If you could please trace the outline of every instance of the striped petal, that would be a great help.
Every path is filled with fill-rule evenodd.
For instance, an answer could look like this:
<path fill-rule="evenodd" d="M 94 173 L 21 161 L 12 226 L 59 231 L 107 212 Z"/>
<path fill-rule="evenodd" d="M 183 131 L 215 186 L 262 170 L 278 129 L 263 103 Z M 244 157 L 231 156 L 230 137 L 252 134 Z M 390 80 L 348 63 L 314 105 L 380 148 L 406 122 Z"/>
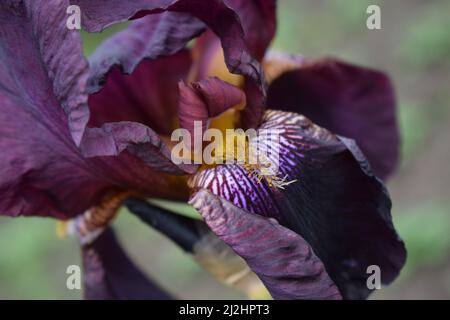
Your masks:
<path fill-rule="evenodd" d="M 280 135 L 279 142 L 260 140 L 261 147 L 270 150 L 269 157 L 279 154 L 279 176 L 293 182 L 282 189 L 270 186 L 265 179 L 260 180 L 250 175 L 246 168 L 238 164 L 222 165 L 202 170 L 195 174 L 189 182 L 192 189 L 207 189 L 213 194 L 232 203 L 236 206 L 252 213 L 277 219 L 282 225 L 296 232 L 308 242 L 323 263 L 329 275 L 338 287 L 344 298 L 366 298 L 371 292 L 366 286 L 367 268 L 371 265 L 378 265 L 382 271 L 381 279 L 383 283 L 389 283 L 397 276 L 405 261 L 406 252 L 403 243 L 398 237 L 392 224 L 390 212 L 391 202 L 385 187 L 370 171 L 370 167 L 353 141 L 339 138 L 328 131 L 313 124 L 306 118 L 294 113 L 278 111 L 267 111 L 260 129 L 276 130 Z"/>
<path fill-rule="evenodd" d="M 271 84 L 268 94 L 268 106 L 272 108 L 299 113 L 306 116 L 319 125 L 335 133 L 355 140 L 366 156 L 372 167 L 375 174 L 384 179 L 392 173 L 399 161 L 399 133 L 396 115 L 396 103 L 394 89 L 388 76 L 381 72 L 330 59 L 311 61 L 291 58 L 289 59 L 272 59 L 265 64 L 273 69 L 277 69 L 280 74 Z"/>
<path fill-rule="evenodd" d="M 205 190 L 200 190 L 192 196 L 190 202 L 202 215 L 208 225 L 217 236 L 226 243 L 239 255 L 246 260 L 249 266 L 259 277 L 266 286 L 274 299 L 340 299 L 341 295 L 333 282 L 329 277 L 322 263 L 317 257 L 307 242 L 299 235 L 280 225 L 273 219 L 267 219 L 251 213 L 237 207 L 230 202 L 216 196 Z"/>

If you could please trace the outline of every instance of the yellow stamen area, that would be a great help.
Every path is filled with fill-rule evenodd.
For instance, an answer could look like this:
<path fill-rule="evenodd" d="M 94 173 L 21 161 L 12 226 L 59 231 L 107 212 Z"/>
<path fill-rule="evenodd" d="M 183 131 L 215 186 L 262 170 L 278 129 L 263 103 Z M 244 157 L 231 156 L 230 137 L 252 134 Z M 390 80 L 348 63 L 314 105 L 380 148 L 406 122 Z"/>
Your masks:
<path fill-rule="evenodd" d="M 222 154 L 215 154 L 215 163 L 233 163 L 241 165 L 246 171 L 249 177 L 255 178 L 259 184 L 264 180 L 269 186 L 281 189 L 285 189 L 285 187 L 297 181 L 296 179 L 287 181 L 287 175 L 282 178 L 277 175 L 273 168 L 273 165 L 269 158 L 259 151 L 250 143 L 249 138 L 244 132 L 235 132 L 231 135 L 227 133 L 224 145 L 217 150 L 222 150 Z"/>
<path fill-rule="evenodd" d="M 247 136 L 243 133 L 236 132 L 231 136 L 227 134 L 227 129 L 233 129 L 241 127 L 240 113 L 245 107 L 245 100 L 242 103 L 233 107 L 210 121 L 209 127 L 220 130 L 224 138 L 221 145 L 218 146 L 219 154 L 214 154 L 215 159 L 214 163 L 237 163 L 243 166 L 247 172 L 249 177 L 255 178 L 260 184 L 264 179 L 270 187 L 283 189 L 297 180 L 286 181 L 287 176 L 282 178 L 277 176 L 272 169 L 272 164 L 268 158 L 258 154 L 256 150 L 252 148 Z M 222 48 L 218 46 L 207 67 L 207 76 L 215 76 L 224 81 L 241 88 L 244 86 L 244 77 L 230 73 L 225 63 L 224 53 Z M 265 66 L 273 69 L 273 73 L 277 73 L 279 68 L 275 68 L 275 64 L 269 64 Z M 200 170 L 209 168 L 212 166 L 203 164 Z M 194 49 L 193 58 L 199 58 Z M 282 69 L 293 66 L 289 65 L 281 68 Z M 249 161 L 251 159 L 255 160 L 257 161 Z"/>

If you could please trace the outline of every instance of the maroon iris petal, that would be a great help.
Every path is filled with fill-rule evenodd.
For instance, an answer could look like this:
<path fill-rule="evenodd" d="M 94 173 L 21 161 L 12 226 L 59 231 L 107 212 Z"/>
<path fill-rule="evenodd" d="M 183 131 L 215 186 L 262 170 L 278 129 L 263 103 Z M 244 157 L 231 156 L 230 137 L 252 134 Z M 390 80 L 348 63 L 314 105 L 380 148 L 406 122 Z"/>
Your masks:
<path fill-rule="evenodd" d="M 91 114 L 89 125 L 98 127 L 108 122 L 125 121 L 131 121 L 145 124 L 161 134 L 169 135 L 176 126 L 178 102 L 178 81 L 187 77 L 191 61 L 189 52 L 181 51 L 176 54 L 155 60 L 143 60 L 130 75 L 123 75 L 118 68 L 114 68 L 108 76 L 105 87 L 97 93 L 89 95 L 89 103 Z"/>
<path fill-rule="evenodd" d="M 239 16 L 243 26 L 246 41 L 254 57 L 260 60 L 264 57 L 266 51 L 275 34 L 276 26 L 276 0 L 254 0 L 250 1 L 246 0 L 225 0 L 225 3 L 235 10 Z"/>
<path fill-rule="evenodd" d="M 103 86 L 109 73 L 116 66 L 123 73 L 130 74 L 134 72 L 135 68 L 139 65 L 141 70 L 137 72 L 143 77 L 146 67 L 141 66 L 144 59 L 150 59 L 154 60 L 160 57 L 172 55 L 184 48 L 189 41 L 203 31 L 205 27 L 203 23 L 191 15 L 183 13 L 166 12 L 164 13 L 147 16 L 132 22 L 131 25 L 124 30 L 109 38 L 98 47 L 89 60 L 90 64 L 89 91 L 91 93 L 99 91 Z M 162 62 L 168 69 L 164 72 L 158 73 L 158 77 L 173 72 L 173 77 L 182 72 L 185 67 L 178 71 L 176 70 L 176 66 L 169 63 L 178 63 L 173 60 L 166 60 L 166 63 Z M 111 77 L 118 77 L 119 70 L 115 70 Z M 147 79 L 140 85 L 149 84 L 149 81 L 154 79 Z M 167 91 L 165 95 L 172 95 L 175 91 Z M 159 67 L 147 64 L 151 68 Z M 150 90 L 149 86 L 146 91 Z"/>
<path fill-rule="evenodd" d="M 66 11 L 68 5 L 66 1 L 48 1 L 41 3 L 34 1 L 2 1 L 0 5 L 1 36 L 0 49 L 0 89 L 16 96 L 23 96 L 34 108 L 34 112 L 44 114 L 49 123 L 58 123 L 61 127 L 69 125 L 75 143 L 80 143 L 90 112 L 85 108 L 87 96 L 84 92 L 84 88 L 87 78 L 88 65 L 81 53 L 81 47 L 78 33 L 69 31 L 65 24 L 67 18 Z M 56 120 L 60 115 L 61 108 L 67 116 L 66 124 Z M 56 31 L 58 36 L 53 36 Z"/>
<path fill-rule="evenodd" d="M 380 72 L 333 60 L 324 60 L 313 63 L 307 63 L 301 67 L 283 74 L 272 82 L 268 95 L 268 105 L 272 108 L 296 112 L 306 116 L 319 125 L 326 128 L 335 133 L 355 140 L 368 159 L 376 175 L 385 179 L 396 167 L 399 156 L 399 133 L 396 118 L 396 105 L 393 87 L 388 77 Z"/>
<path fill-rule="evenodd" d="M 43 2 L 29 1 L 3 1 L 0 5 L 0 92 L 0 160 L 2 164 L 0 178 L 0 213 L 13 216 L 20 215 L 41 215 L 67 218 L 81 213 L 99 201 L 109 190 L 126 189 L 145 194 L 182 199 L 187 196 L 186 188 L 174 179 L 170 180 L 159 170 L 182 175 L 187 172 L 172 163 L 168 157 L 169 151 L 155 132 L 142 124 L 126 122 L 106 124 L 101 128 L 84 129 L 90 112 L 87 106 L 86 81 L 88 72 L 87 64 L 81 53 L 79 34 L 68 30 L 65 24 L 68 1 L 51 1 Z M 85 159 L 76 144 L 82 141 L 81 149 L 84 153 L 102 157 Z"/>
<path fill-rule="evenodd" d="M 181 81 L 179 85 L 180 95 L 179 107 L 178 110 L 180 123 L 180 127 L 188 130 L 193 138 L 194 134 L 194 122 L 199 120 L 202 124 L 202 132 L 204 132 L 207 126 L 208 120 L 221 114 L 231 108 L 240 105 L 244 105 L 246 98 L 244 92 L 240 89 L 217 78 L 212 77 L 193 83 L 190 87 Z"/>
<path fill-rule="evenodd" d="M 293 113 L 278 111 L 266 111 L 261 128 L 280 132 L 279 143 L 259 141 L 263 145 L 272 148 L 269 155 L 279 151 L 279 177 L 286 177 L 286 181 L 295 181 L 282 190 L 268 185 L 264 179 L 259 183 L 256 178 L 249 177 L 247 170 L 238 165 L 220 165 L 210 169 L 199 171 L 190 181 L 191 187 L 208 189 L 214 194 L 250 212 L 267 217 L 274 217 L 284 226 L 298 233 L 307 241 L 324 264 L 329 275 L 338 287 L 344 298 L 366 298 L 371 292 L 366 286 L 367 268 L 371 265 L 378 265 L 382 271 L 381 278 L 383 283 L 389 283 L 397 276 L 405 261 L 406 254 L 403 242 L 399 238 L 392 224 L 390 212 L 391 202 L 388 194 L 381 181 L 372 174 L 366 161 L 353 141 L 339 138 L 328 131 L 313 124 L 303 116 Z"/>
<path fill-rule="evenodd" d="M 82 247 L 82 254 L 85 279 L 85 284 L 84 295 L 86 299 L 93 300 L 109 300 L 113 299 L 124 300 L 140 299 L 165 300 L 173 298 L 147 278 L 143 273 L 130 259 L 123 250 L 117 240 L 112 229 L 108 228 L 92 243 Z"/>
<path fill-rule="evenodd" d="M 238 254 L 245 259 L 249 266 L 260 278 L 266 286 L 274 299 L 341 299 L 340 293 L 328 275 L 323 265 L 307 242 L 299 235 L 280 225 L 274 219 L 267 219 L 251 213 L 237 207 L 230 202 L 216 196 L 205 190 L 200 190 L 191 198 L 190 202 L 202 215 L 208 225 L 217 236 L 226 243 Z"/>
<path fill-rule="evenodd" d="M 147 0 L 129 1 L 125 2 L 121 0 L 103 0 L 99 1 L 77 0 L 73 0 L 72 3 L 80 6 L 83 13 L 82 20 L 83 26 L 89 31 L 99 31 L 112 24 L 132 18 L 142 17 L 148 14 L 158 14 L 166 11 L 190 14 L 205 23 L 221 40 L 224 50 L 226 63 L 229 69 L 233 73 L 238 73 L 247 76 L 255 81 L 262 90 L 265 91 L 265 82 L 262 70 L 260 64 L 253 58 L 246 45 L 244 31 L 239 18 L 235 11 L 226 5 L 223 0 L 212 0 L 208 1 L 198 0 L 158 0 L 160 1 Z M 185 39 L 192 38 L 198 35 L 199 30 L 196 28 L 185 28 L 186 34 Z M 171 43 L 159 42 L 165 45 L 160 48 L 162 53 L 167 51 Z M 102 70 L 103 74 L 108 70 Z M 138 59 L 142 59 L 141 55 Z"/>
<path fill-rule="evenodd" d="M 193 49 L 194 64 L 189 77 L 194 81 L 198 81 L 207 77 L 211 76 L 210 69 L 216 62 L 217 55 L 222 49 L 220 45 L 220 39 L 210 31 L 206 31 L 202 36 L 198 38 Z M 242 113 L 242 127 L 247 128 L 256 128 L 260 122 L 264 112 L 266 96 L 264 92 L 259 85 L 247 77 L 243 84 L 246 97 L 246 106 Z M 223 74 L 212 74 L 222 78 Z"/>
<path fill-rule="evenodd" d="M 192 84 L 194 87 L 206 103 L 208 110 L 209 117 L 215 117 L 232 107 L 236 106 L 240 104 L 245 105 L 245 100 L 246 98 L 244 93 L 241 89 L 221 80 L 216 77 L 210 77 Z"/>

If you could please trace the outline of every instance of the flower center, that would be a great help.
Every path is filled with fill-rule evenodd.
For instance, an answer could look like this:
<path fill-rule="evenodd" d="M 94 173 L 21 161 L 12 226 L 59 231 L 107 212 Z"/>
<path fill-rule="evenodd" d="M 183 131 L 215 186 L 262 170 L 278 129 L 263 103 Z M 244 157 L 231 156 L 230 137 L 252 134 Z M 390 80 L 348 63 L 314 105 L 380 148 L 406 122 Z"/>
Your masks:
<path fill-rule="evenodd" d="M 210 153 L 206 155 L 211 157 L 212 161 L 202 162 L 199 172 L 214 169 L 217 165 L 228 164 L 236 164 L 244 168 L 248 176 L 260 183 L 264 181 L 271 187 L 282 189 L 295 181 L 287 181 L 287 176 L 281 177 L 278 176 L 278 163 L 274 163 L 274 159 L 263 152 L 260 146 L 266 144 L 264 137 L 259 137 L 255 130 L 253 135 L 249 135 L 241 129 L 235 129 L 242 127 L 241 120 L 241 112 L 245 107 L 245 100 L 239 104 L 234 106 L 222 113 L 218 116 L 210 119 L 207 128 L 221 132 L 221 139 L 215 137 L 213 143 L 215 148 Z M 216 77 L 223 81 L 240 88 L 244 87 L 244 77 L 230 73 L 225 63 L 224 54 L 219 42 L 217 42 L 209 48 L 208 59 L 202 59 L 198 54 L 195 49 L 192 52 L 193 56 L 193 60 L 198 62 L 191 71 L 189 78 L 192 82 L 200 78 L 209 77 Z M 197 150 L 192 157 L 194 158 L 205 160 L 205 152 L 210 146 L 203 144 L 202 150 Z M 208 141 L 213 141 L 210 136 Z M 205 60 L 208 62 L 202 65 Z"/>

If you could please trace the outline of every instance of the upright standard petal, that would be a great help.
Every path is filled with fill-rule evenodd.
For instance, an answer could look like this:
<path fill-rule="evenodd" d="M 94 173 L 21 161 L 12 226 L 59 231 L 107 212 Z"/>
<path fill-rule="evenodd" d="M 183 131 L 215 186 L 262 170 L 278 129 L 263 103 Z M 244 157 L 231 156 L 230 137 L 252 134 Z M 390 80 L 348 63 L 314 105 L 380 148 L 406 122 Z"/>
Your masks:
<path fill-rule="evenodd" d="M 276 28 L 276 0 L 254 0 L 250 1 L 246 0 L 225 0 L 225 3 L 237 12 L 242 23 L 245 35 L 245 38 L 249 48 L 254 57 L 260 60 L 264 57 L 265 53 L 271 42 L 275 34 Z"/>
<path fill-rule="evenodd" d="M 82 255 L 84 271 L 84 295 L 86 299 L 93 300 L 133 300 L 140 299 L 164 300 L 173 299 L 170 295 L 161 289 L 147 278 L 143 273 L 129 258 L 123 250 L 117 240 L 112 229 L 108 228 L 92 243 L 82 247 Z"/>
<path fill-rule="evenodd" d="M 191 197 L 190 203 L 201 213 L 205 221 L 215 234 L 232 248 L 238 254 L 245 259 L 249 266 L 259 277 L 266 286 L 274 299 L 341 299 L 340 293 L 328 275 L 323 265 L 307 242 L 299 235 L 280 225 L 273 219 L 268 219 L 248 212 L 235 206 L 230 202 L 216 196 L 205 190 L 200 190 Z"/>
<path fill-rule="evenodd" d="M 264 93 L 266 86 L 261 66 L 253 57 L 246 44 L 244 30 L 241 22 L 235 11 L 228 6 L 221 0 L 200 1 L 196 0 L 161 0 L 157 1 L 147 0 L 130 1 L 112 0 L 91 1 L 85 0 L 72 0 L 71 3 L 79 5 L 83 13 L 82 18 L 83 26 L 89 31 L 99 31 L 112 24 L 134 18 L 138 18 L 150 14 L 159 14 L 166 11 L 189 14 L 200 20 L 220 38 L 224 49 L 226 64 L 231 72 L 247 76 L 255 82 Z M 162 36 L 156 36 L 156 43 L 161 44 L 158 48 L 162 54 L 169 51 L 168 47 L 180 48 L 181 42 L 167 44 L 166 40 L 171 38 L 169 33 L 164 32 Z M 189 25 L 185 29 L 185 33 L 176 39 L 185 39 L 186 42 L 198 35 L 200 28 L 196 28 L 198 21 L 192 21 L 195 26 Z M 135 59 L 143 59 L 149 51 L 152 55 L 156 54 L 153 48 L 145 46 L 145 50 L 139 49 Z M 109 66 L 111 61 L 118 60 L 111 56 L 105 63 Z M 128 65 L 137 65 L 140 61 L 134 62 L 127 60 Z M 105 68 L 100 68 L 101 73 L 105 74 Z M 143 42 L 133 41 L 131 43 L 138 44 Z M 179 30 L 173 26 L 170 30 Z M 101 78 L 100 74 L 93 78 Z M 118 52 L 119 57 L 124 55 Z M 177 19 L 172 19 L 173 24 Z"/>
<path fill-rule="evenodd" d="M 249 175 L 247 170 L 239 165 L 222 165 L 199 171 L 189 181 L 191 188 L 203 188 L 243 209 L 262 216 L 275 218 L 284 226 L 296 232 L 306 240 L 323 263 L 329 275 L 338 287 L 344 298 L 365 298 L 371 293 L 366 285 L 367 269 L 371 264 L 381 267 L 381 278 L 383 283 L 390 283 L 397 276 L 405 261 L 406 254 L 403 242 L 399 238 L 392 224 L 390 214 L 391 202 L 384 186 L 371 172 L 369 166 L 355 144 L 347 140 L 342 140 L 326 130 L 314 125 L 304 117 L 293 113 L 278 111 L 267 111 L 260 129 L 272 130 L 279 133 L 279 142 L 259 140 L 260 148 L 269 150 L 268 158 L 273 159 L 276 152 L 279 157 L 279 176 L 292 183 L 282 189 L 271 187 L 265 179 L 261 180 Z"/>
<path fill-rule="evenodd" d="M 335 133 L 355 140 L 368 159 L 376 175 L 385 179 L 396 167 L 399 157 L 399 132 L 396 117 L 396 104 L 394 90 L 388 77 L 383 73 L 373 70 L 359 67 L 335 60 L 323 60 L 316 62 L 304 61 L 301 67 L 293 68 L 291 63 L 291 70 L 284 73 L 272 82 L 268 94 L 268 107 L 275 109 L 296 112 L 304 115 L 319 125 Z"/>
<path fill-rule="evenodd" d="M 118 69 L 115 73 L 116 75 L 120 69 L 121 73 L 131 74 L 140 63 L 145 59 L 149 59 L 154 60 L 160 57 L 173 55 L 183 49 L 190 40 L 204 31 L 206 27 L 201 21 L 189 14 L 183 13 L 166 12 L 159 14 L 150 15 L 134 21 L 124 30 L 106 40 L 98 47 L 89 60 L 90 65 L 89 88 L 90 93 L 99 91 L 103 86 L 108 76 L 112 69 Z M 165 65 L 175 71 L 170 64 Z M 168 69 L 166 73 L 170 72 Z"/>
<path fill-rule="evenodd" d="M 90 95 L 88 100 L 91 113 L 89 125 L 97 127 L 109 122 L 130 121 L 137 122 L 148 126 L 158 133 L 164 135 L 170 135 L 178 123 L 177 113 L 179 96 L 178 83 L 181 79 L 186 79 L 188 74 L 191 62 L 189 51 L 183 50 L 173 55 L 153 60 L 143 60 L 130 75 L 124 75 L 118 67 L 111 70 L 104 87 L 98 92 Z"/>

